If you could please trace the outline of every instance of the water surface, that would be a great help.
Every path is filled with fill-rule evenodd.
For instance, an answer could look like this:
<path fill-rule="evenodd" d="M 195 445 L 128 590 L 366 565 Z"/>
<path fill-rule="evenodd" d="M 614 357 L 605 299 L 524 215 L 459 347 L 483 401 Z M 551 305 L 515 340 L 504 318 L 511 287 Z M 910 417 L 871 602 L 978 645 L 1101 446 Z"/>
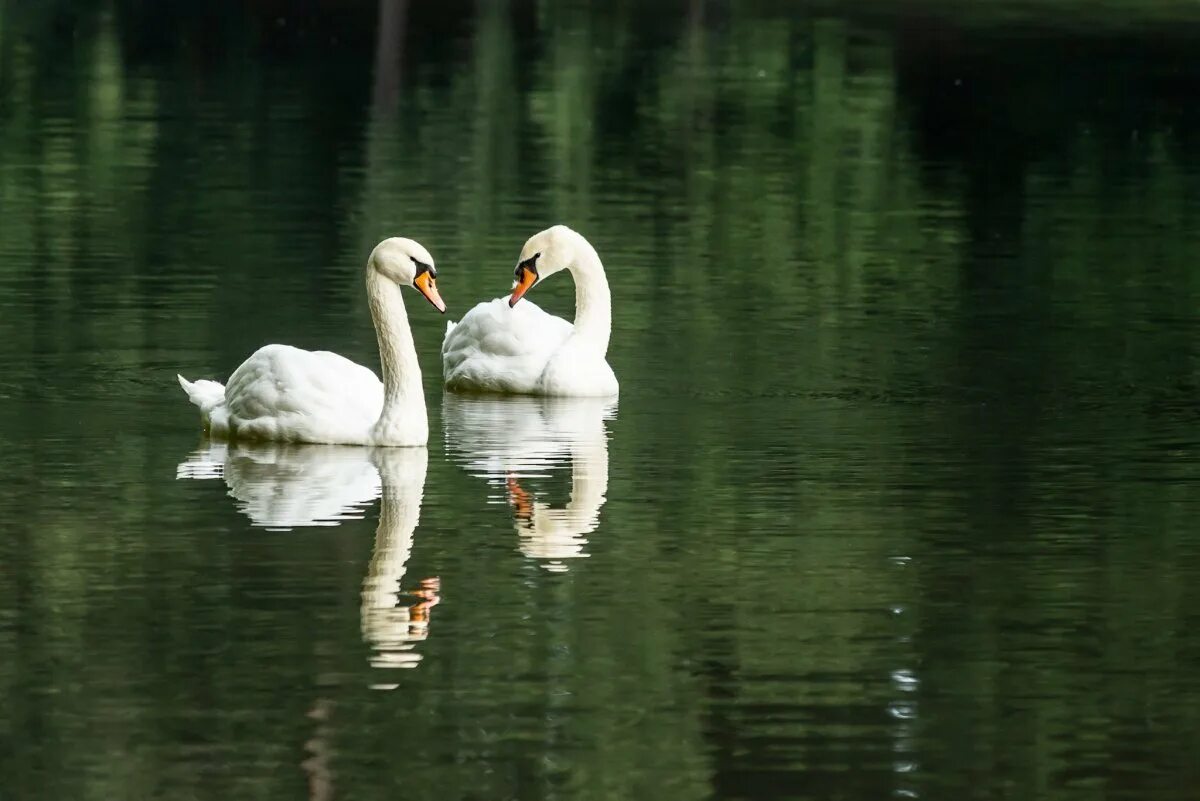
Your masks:
<path fill-rule="evenodd" d="M 294 798 L 565 799 L 1192 798 L 1200 781 L 1200 538 L 1197 532 L 1200 246 L 1200 14 L 1188 3 L 772 4 L 423 3 L 177 6 L 126 1 L 0 5 L 0 774 L 10 798 Z M 409 296 L 434 432 L 428 448 L 406 453 L 338 448 L 227 447 L 205 443 L 173 375 L 223 378 L 258 345 L 277 340 L 378 364 L 360 273 L 372 245 L 388 234 L 416 237 L 433 251 L 452 318 L 507 289 L 522 240 L 556 221 L 583 231 L 604 258 L 616 302 L 610 360 L 623 386 L 619 404 L 445 398 L 437 382 L 444 318 Z M 573 295 L 565 275 L 531 292 L 533 301 L 569 317 Z"/>

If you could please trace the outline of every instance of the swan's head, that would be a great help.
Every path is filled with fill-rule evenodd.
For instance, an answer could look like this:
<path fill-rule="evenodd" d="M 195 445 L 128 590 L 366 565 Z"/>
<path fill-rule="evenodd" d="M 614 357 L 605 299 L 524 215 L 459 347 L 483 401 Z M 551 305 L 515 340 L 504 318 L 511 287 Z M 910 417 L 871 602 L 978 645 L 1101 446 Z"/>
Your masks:
<path fill-rule="evenodd" d="M 432 257 L 424 247 L 414 240 L 398 237 L 384 239 L 375 247 L 368 261 L 368 269 L 376 271 L 383 276 L 401 286 L 411 286 L 423 295 L 440 312 L 445 313 L 446 307 L 436 287 L 437 272 Z"/>
<path fill-rule="evenodd" d="M 538 233 L 529 238 L 522 249 L 514 274 L 515 282 L 509 302 L 510 307 L 514 306 L 529 289 L 552 274 L 571 267 L 578 256 L 576 245 L 579 235 L 565 225 L 557 225 Z"/>

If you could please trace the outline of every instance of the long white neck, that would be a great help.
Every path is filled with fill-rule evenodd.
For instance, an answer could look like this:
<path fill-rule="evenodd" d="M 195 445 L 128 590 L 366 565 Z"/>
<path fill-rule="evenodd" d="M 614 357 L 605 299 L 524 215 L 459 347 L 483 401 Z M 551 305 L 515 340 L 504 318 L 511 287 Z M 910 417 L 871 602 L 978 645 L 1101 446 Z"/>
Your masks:
<path fill-rule="evenodd" d="M 420 369 L 410 326 L 399 286 L 369 265 L 366 280 L 369 304 L 376 331 L 384 386 L 384 401 L 380 416 L 371 430 L 372 444 L 403 446 L 425 445 L 428 438 L 428 423 Z"/>
<path fill-rule="evenodd" d="M 576 343 L 596 350 L 602 356 L 606 354 L 611 332 L 611 294 L 600 258 L 589 242 L 581 236 L 577 236 L 575 245 L 577 256 L 570 268 L 576 287 L 576 311 L 572 341 Z"/>

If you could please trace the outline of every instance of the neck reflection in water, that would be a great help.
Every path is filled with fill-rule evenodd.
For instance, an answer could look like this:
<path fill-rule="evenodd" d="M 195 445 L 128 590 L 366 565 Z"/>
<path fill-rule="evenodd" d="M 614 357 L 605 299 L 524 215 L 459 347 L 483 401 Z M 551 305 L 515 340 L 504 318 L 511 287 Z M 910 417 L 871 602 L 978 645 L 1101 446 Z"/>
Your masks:
<path fill-rule="evenodd" d="M 196 452 L 177 467 L 177 479 L 224 479 L 239 510 L 257 526 L 277 531 L 301 527 L 338 525 L 343 521 L 362 518 L 366 507 L 381 497 L 379 518 L 371 560 L 363 583 L 361 618 L 363 638 L 373 648 L 372 666 L 379 668 L 415 668 L 422 658 L 413 648 L 429 635 L 429 610 L 438 603 L 440 584 L 438 577 L 422 578 L 415 590 L 403 591 L 400 586 L 412 548 L 414 532 L 418 524 L 429 455 L 425 448 L 366 448 L 320 445 L 251 444 L 213 444 Z M 395 684 L 377 684 L 379 689 L 392 689 Z"/>
<path fill-rule="evenodd" d="M 503 500 L 512 507 L 520 551 L 549 571 L 565 572 L 568 568 L 567 560 L 586 556 L 587 535 L 597 529 L 608 483 L 608 455 L 606 421 L 616 416 L 615 399 L 532 397 L 466 397 L 446 394 L 443 399 L 443 417 L 447 452 L 471 474 L 485 479 L 494 490 L 490 497 Z M 571 478 L 570 500 L 560 509 L 538 499 L 522 484 L 525 479 L 547 476 L 569 467 Z"/>

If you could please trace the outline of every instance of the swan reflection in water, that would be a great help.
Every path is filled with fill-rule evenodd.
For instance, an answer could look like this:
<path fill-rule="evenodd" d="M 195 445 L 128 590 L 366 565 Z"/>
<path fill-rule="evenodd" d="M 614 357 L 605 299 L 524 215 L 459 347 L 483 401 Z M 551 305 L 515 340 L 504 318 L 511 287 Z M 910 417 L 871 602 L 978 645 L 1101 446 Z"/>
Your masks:
<path fill-rule="evenodd" d="M 471 474 L 485 478 L 495 490 L 492 496 L 513 506 L 520 551 L 549 571 L 566 572 L 568 559 L 586 557 L 587 535 L 597 529 L 608 483 L 608 457 L 606 421 L 616 416 L 615 399 L 522 397 L 468 397 L 446 394 L 443 400 L 443 418 L 447 452 Z M 523 479 L 551 474 L 569 465 L 571 470 L 570 502 L 557 509 L 533 496 L 521 483 Z"/>
<path fill-rule="evenodd" d="M 366 508 L 377 498 L 382 498 L 373 551 L 362 591 L 361 624 L 364 640 L 373 648 L 372 666 L 379 668 L 412 668 L 421 661 L 414 645 L 428 637 L 430 609 L 439 602 L 439 578 L 423 578 L 414 590 L 402 591 L 400 585 L 412 547 L 414 530 L 418 524 L 428 461 L 426 448 L 364 448 L 326 445 L 238 444 L 214 443 L 193 454 L 177 467 L 177 479 L 223 479 L 239 510 L 257 526 L 273 530 L 287 530 L 298 527 L 338 525 L 346 520 L 363 518 Z M 376 685 L 387 690 L 396 685 Z"/>

